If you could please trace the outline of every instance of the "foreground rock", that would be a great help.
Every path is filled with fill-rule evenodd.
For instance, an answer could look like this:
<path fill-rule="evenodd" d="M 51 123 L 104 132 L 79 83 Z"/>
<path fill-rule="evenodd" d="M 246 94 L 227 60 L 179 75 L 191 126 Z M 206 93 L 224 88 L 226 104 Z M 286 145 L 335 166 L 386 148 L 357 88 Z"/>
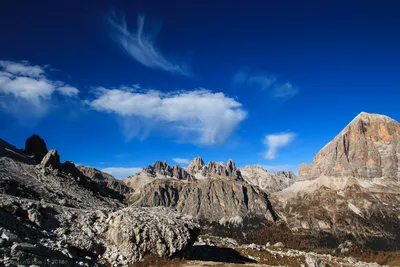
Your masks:
<path fill-rule="evenodd" d="M 50 258 L 55 266 L 74 266 L 78 264 L 88 266 L 106 266 L 107 262 L 120 266 L 124 266 L 142 259 L 145 255 L 153 254 L 159 257 L 170 257 L 176 255 L 182 255 L 196 240 L 199 230 L 198 224 L 191 219 L 183 217 L 174 211 L 166 208 L 139 208 L 129 207 L 115 212 L 78 210 L 57 205 L 25 200 L 7 196 L 0 196 L 0 229 L 2 241 L 0 248 L 0 255 L 4 256 L 0 261 L 8 265 L 18 264 L 27 265 L 45 265 Z"/>

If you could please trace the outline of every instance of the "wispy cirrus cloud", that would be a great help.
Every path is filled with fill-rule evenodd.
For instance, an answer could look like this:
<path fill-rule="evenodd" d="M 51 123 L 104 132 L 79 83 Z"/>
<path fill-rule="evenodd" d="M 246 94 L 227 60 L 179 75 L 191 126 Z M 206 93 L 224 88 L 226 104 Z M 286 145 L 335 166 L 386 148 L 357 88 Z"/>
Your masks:
<path fill-rule="evenodd" d="M 147 67 L 154 69 L 160 69 L 172 73 L 180 75 L 189 76 L 191 75 L 186 64 L 182 63 L 178 63 L 165 57 L 161 51 L 157 49 L 154 42 L 156 36 L 153 36 L 152 33 L 146 32 L 145 25 L 145 16 L 141 15 L 137 15 L 137 27 L 136 31 L 131 31 L 129 30 L 124 16 L 119 16 L 114 12 L 107 17 L 109 23 L 112 28 L 111 36 L 114 41 L 121 46 L 121 48 L 137 61 Z"/>
<path fill-rule="evenodd" d="M 288 132 L 286 133 L 279 133 L 266 135 L 263 142 L 267 146 L 267 150 L 265 154 L 265 158 L 270 160 L 271 159 L 275 159 L 277 156 L 277 150 L 282 147 L 286 146 L 291 142 L 293 141 L 296 136 L 296 134 Z"/>
<path fill-rule="evenodd" d="M 46 109 L 52 96 L 56 92 L 63 96 L 73 96 L 79 93 L 79 90 L 60 81 L 50 79 L 46 71 L 46 66 L 31 65 L 28 61 L 6 61 L 0 60 L 0 94 L 4 98 L 0 104 L 1 108 L 15 115 L 20 115 L 24 113 L 30 116 L 36 115 L 41 116 L 46 113 Z"/>
<path fill-rule="evenodd" d="M 232 79 L 232 85 L 236 88 L 248 88 L 252 87 L 257 88 L 262 91 L 268 92 L 271 98 L 280 99 L 288 99 L 295 96 L 298 92 L 298 88 L 289 82 L 282 82 L 278 80 L 276 76 L 265 73 L 256 73 L 241 69 L 236 73 L 235 73 Z"/>
<path fill-rule="evenodd" d="M 166 93 L 153 90 L 144 90 L 138 91 L 134 88 L 128 88 L 124 87 L 123 89 L 115 89 L 97 88 L 95 98 L 87 102 L 93 109 L 118 115 L 118 117 L 123 119 L 124 130 L 129 129 L 125 134 L 131 138 L 140 135 L 140 127 L 146 124 L 151 124 L 151 130 L 161 130 L 179 137 L 181 142 L 193 143 L 203 145 L 213 145 L 223 143 L 231 134 L 234 130 L 247 116 L 247 112 L 242 108 L 242 104 L 233 99 L 226 96 L 222 93 L 214 93 L 205 89 L 197 89 L 190 91 L 178 91 Z"/>
<path fill-rule="evenodd" d="M 183 165 L 188 165 L 190 161 L 189 159 L 185 158 L 173 158 L 172 160 L 177 163 Z"/>

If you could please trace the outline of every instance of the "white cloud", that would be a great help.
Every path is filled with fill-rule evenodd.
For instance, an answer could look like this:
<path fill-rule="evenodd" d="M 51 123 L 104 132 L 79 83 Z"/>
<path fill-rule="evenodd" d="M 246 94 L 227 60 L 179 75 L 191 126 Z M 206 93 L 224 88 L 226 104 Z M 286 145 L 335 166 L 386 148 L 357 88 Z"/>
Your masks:
<path fill-rule="evenodd" d="M 10 94 L 16 97 L 22 98 L 36 105 L 40 105 L 40 100 L 49 98 L 53 92 L 55 88 L 53 84 L 45 79 L 36 79 L 28 77 L 19 77 L 11 78 L 7 76 L 0 76 L 0 93 Z"/>
<path fill-rule="evenodd" d="M 102 171 L 112 175 L 113 176 L 118 179 L 126 178 L 127 177 L 135 174 L 141 171 L 142 169 L 143 168 L 135 167 L 107 167 L 100 170 Z"/>
<path fill-rule="evenodd" d="M 0 94 L 8 97 L 5 102 L 1 102 L 1 107 L 7 111 L 18 116 L 22 116 L 24 112 L 31 116 L 35 114 L 41 116 L 46 113 L 46 107 L 54 92 L 56 91 L 65 96 L 75 96 L 80 90 L 70 86 L 64 86 L 63 82 L 49 79 L 44 67 L 33 65 L 26 61 L 15 62 L 9 61 L 0 61 Z M 14 108 L 18 106 L 18 109 Z"/>
<path fill-rule="evenodd" d="M 182 165 L 186 165 L 189 164 L 190 160 L 185 158 L 173 158 L 172 160 L 177 163 Z"/>
<path fill-rule="evenodd" d="M 151 122 L 154 128 L 167 130 L 169 132 L 178 133 L 184 142 L 196 143 L 206 145 L 220 144 L 228 138 L 241 121 L 245 119 L 247 114 L 242 108 L 242 104 L 226 96 L 222 93 L 213 93 L 209 90 L 199 89 L 192 91 L 180 91 L 169 93 L 163 93 L 159 91 L 150 90 L 141 92 L 137 92 L 133 89 L 112 89 L 98 88 L 95 99 L 87 103 L 96 110 L 114 113 L 124 118 L 132 118 L 138 124 L 140 121 Z"/>
<path fill-rule="evenodd" d="M 36 78 L 40 77 L 45 73 L 44 68 L 36 65 L 37 66 L 32 66 L 26 61 L 17 62 L 7 61 L 0 60 L 0 67 L 1 67 L 7 72 L 16 75 L 32 77 L 36 77 Z"/>
<path fill-rule="evenodd" d="M 155 37 L 151 36 L 150 34 L 146 33 L 144 27 L 145 17 L 138 15 L 137 22 L 138 23 L 136 32 L 129 31 L 124 17 L 118 17 L 115 13 L 108 17 L 108 20 L 113 30 L 112 37 L 123 49 L 126 52 L 136 60 L 147 67 L 155 69 L 159 69 L 176 74 L 189 76 L 190 74 L 185 65 L 175 63 L 169 60 L 155 47 L 154 42 Z"/>
<path fill-rule="evenodd" d="M 293 133 L 277 133 L 279 134 L 274 134 L 266 135 L 264 140 L 264 144 L 269 148 L 265 154 L 265 158 L 268 159 L 275 159 L 276 157 L 278 148 L 279 148 L 283 147 L 287 145 L 294 139 L 296 135 Z"/>
<path fill-rule="evenodd" d="M 288 82 L 283 83 L 279 82 L 275 76 L 263 73 L 251 73 L 248 71 L 240 70 L 233 76 L 232 83 L 234 87 L 239 88 L 255 87 L 263 91 L 268 91 L 272 98 L 288 99 L 294 96 L 298 93 L 298 88 Z"/>
<path fill-rule="evenodd" d="M 65 96 L 69 96 L 69 97 L 78 95 L 79 91 L 77 88 L 67 85 L 66 86 L 58 87 L 57 90 L 59 93 Z"/>

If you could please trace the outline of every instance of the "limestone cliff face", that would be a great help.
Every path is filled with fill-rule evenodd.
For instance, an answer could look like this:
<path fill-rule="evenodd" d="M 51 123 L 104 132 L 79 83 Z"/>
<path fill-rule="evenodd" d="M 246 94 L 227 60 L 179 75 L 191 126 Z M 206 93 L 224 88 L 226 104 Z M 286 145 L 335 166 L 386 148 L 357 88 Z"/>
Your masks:
<path fill-rule="evenodd" d="M 131 205 L 138 206 L 159 206 L 174 207 L 181 213 L 192 216 L 199 219 L 211 222 L 218 222 L 222 224 L 228 222 L 240 224 L 244 219 L 251 218 L 258 218 L 265 222 L 269 221 L 273 222 L 276 218 L 266 194 L 261 190 L 243 181 L 226 178 L 211 178 L 189 183 L 176 180 L 172 180 L 160 179 L 148 184 L 140 190 L 136 191 L 128 197 L 128 201 Z"/>
<path fill-rule="evenodd" d="M 250 184 L 257 186 L 268 193 L 276 192 L 282 190 L 287 187 L 294 183 L 297 177 L 293 172 L 289 171 L 281 171 L 275 174 L 269 172 L 260 166 L 248 166 L 239 169 L 244 180 Z"/>
<path fill-rule="evenodd" d="M 301 179 L 312 179 L 321 176 L 344 177 L 344 176 L 360 178 L 377 178 L 381 177 L 396 178 L 400 178 L 400 124 L 396 121 L 386 116 L 362 112 L 348 125 L 329 143 L 314 157 L 312 165 L 302 164 L 299 169 L 299 175 Z"/>

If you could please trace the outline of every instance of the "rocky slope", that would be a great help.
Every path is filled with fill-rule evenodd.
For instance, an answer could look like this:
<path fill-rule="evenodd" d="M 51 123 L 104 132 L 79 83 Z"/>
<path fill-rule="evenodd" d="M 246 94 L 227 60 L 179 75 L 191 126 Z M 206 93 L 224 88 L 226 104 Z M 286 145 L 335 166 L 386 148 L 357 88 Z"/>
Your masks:
<path fill-rule="evenodd" d="M 330 235 L 332 244 L 345 239 L 354 239 L 361 243 L 378 249 L 387 248 L 395 249 L 399 248 L 400 238 L 399 216 L 400 212 L 400 188 L 398 163 L 399 157 L 399 144 L 400 124 L 385 116 L 374 114 L 361 113 L 341 132 L 316 155 L 313 164 L 300 167 L 300 180 L 281 191 L 273 194 L 271 201 L 274 208 L 292 231 L 315 235 L 326 234 Z"/>
<path fill-rule="evenodd" d="M 386 116 L 377 114 L 370 114 L 362 112 L 348 125 L 329 143 L 322 149 L 318 153 L 314 158 L 313 163 L 309 165 L 304 164 L 300 166 L 299 173 L 300 178 L 305 179 L 312 179 L 321 176 L 342 177 L 346 176 L 360 178 L 374 178 L 385 177 L 398 179 L 400 176 L 400 124 L 394 120 Z"/>
<path fill-rule="evenodd" d="M 141 189 L 136 191 L 127 198 L 130 205 L 139 206 L 161 206 L 172 207 L 184 214 L 192 216 L 203 221 L 227 224 L 242 225 L 243 221 L 248 220 L 256 220 L 261 223 L 260 226 L 268 223 L 273 223 L 277 219 L 265 192 L 243 181 L 221 176 L 220 178 L 214 178 L 204 179 L 196 182 L 188 183 L 176 180 L 158 180 L 148 184 Z"/>
<path fill-rule="evenodd" d="M 182 216 L 175 211 L 163 207 L 145 208 L 126 207 L 124 193 L 131 190 L 111 177 L 94 169 L 82 167 L 83 174 L 71 161 L 61 162 L 57 150 L 48 151 L 43 139 L 35 135 L 27 140 L 25 149 L 17 149 L 0 138 L 0 266 L 110 266 L 125 266 L 141 259 L 146 255 L 153 254 L 159 257 L 168 257 L 184 253 L 194 242 L 199 231 L 198 224 L 191 219 Z"/>
<path fill-rule="evenodd" d="M 260 166 L 248 166 L 239 169 L 240 172 L 244 180 L 250 184 L 260 187 L 263 190 L 269 193 L 273 193 L 279 191 L 280 191 L 294 183 L 297 178 L 293 172 L 289 171 L 280 171 L 275 174 L 269 172 Z"/>
<path fill-rule="evenodd" d="M 78 170 L 87 177 L 99 184 L 101 184 L 108 188 L 109 188 L 123 195 L 124 194 L 132 192 L 133 190 L 132 188 L 128 186 L 124 183 L 114 178 L 114 177 L 107 173 L 101 171 L 95 168 L 84 166 L 77 166 Z"/>

